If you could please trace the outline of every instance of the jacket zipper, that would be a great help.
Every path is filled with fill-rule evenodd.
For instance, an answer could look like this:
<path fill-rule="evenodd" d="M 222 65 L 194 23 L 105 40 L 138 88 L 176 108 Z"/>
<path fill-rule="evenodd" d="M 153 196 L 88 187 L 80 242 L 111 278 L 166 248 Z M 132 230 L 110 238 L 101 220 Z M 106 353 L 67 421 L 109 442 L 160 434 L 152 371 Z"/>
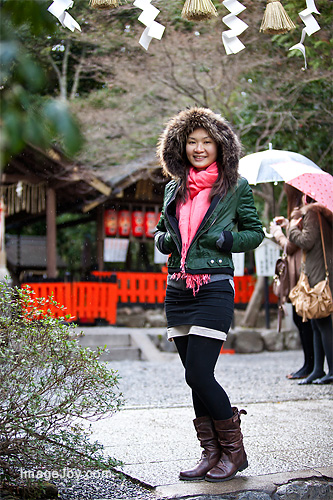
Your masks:
<path fill-rule="evenodd" d="M 187 252 L 187 256 L 188 256 L 191 247 L 194 243 L 199 237 L 200 236 L 208 231 L 212 226 L 215 222 L 218 216 L 218 214 L 217 213 L 215 217 L 212 221 L 208 227 L 203 231 L 201 231 L 195 236 L 190 245 Z M 179 186 L 175 192 L 172 197 L 167 204 L 166 208 L 174 201 L 178 190 Z M 178 243 L 178 239 L 176 237 L 176 245 L 180 255 L 181 257 L 181 249 Z M 186 257 L 184 265 L 186 270 L 187 259 L 188 258 Z M 171 223 L 167 216 L 168 221 L 172 229 L 174 230 Z"/>
<path fill-rule="evenodd" d="M 200 231 L 200 232 L 196 234 L 191 243 L 188 249 L 185 261 L 185 269 L 187 266 L 186 267 L 187 262 L 187 257 L 189 254 L 190 249 L 193 244 L 199 237 L 200 236 L 208 231 L 212 226 L 216 220 L 217 218 L 217 214 L 216 216 L 211 223 L 204 231 Z"/>

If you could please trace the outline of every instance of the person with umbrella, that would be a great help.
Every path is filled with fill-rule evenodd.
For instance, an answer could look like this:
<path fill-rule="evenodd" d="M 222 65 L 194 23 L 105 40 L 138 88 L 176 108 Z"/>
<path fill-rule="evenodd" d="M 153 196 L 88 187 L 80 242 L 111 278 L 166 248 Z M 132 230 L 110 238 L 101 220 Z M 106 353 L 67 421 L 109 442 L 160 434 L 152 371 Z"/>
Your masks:
<path fill-rule="evenodd" d="M 302 204 L 303 193 L 297 189 L 285 183 L 283 187 L 287 197 L 287 210 L 288 220 L 282 216 L 275 217 L 270 224 L 270 233 L 285 252 L 287 256 L 288 268 L 288 281 L 289 279 L 288 293 L 296 284 L 299 278 L 300 272 L 302 250 L 289 240 L 288 236 L 283 233 L 282 228 L 283 226 L 288 234 L 289 228 L 289 224 L 295 213 L 295 209 L 299 210 Z M 293 320 L 299 332 L 302 347 L 304 355 L 304 362 L 302 367 L 298 370 L 287 375 L 287 379 L 303 379 L 310 375 L 313 369 L 314 363 L 313 332 L 311 322 L 303 322 L 301 317 L 297 314 L 294 306 L 292 306 Z M 289 303 L 288 295 L 282 299 Z"/>
<path fill-rule="evenodd" d="M 240 428 L 240 416 L 246 412 L 231 406 L 229 397 L 215 378 L 214 371 L 223 343 L 226 339 L 232 321 L 234 306 L 233 266 L 232 252 L 242 252 L 257 248 L 265 236 L 254 203 L 252 191 L 246 179 L 239 176 L 238 167 L 241 148 L 240 142 L 228 123 L 219 115 L 206 108 L 193 107 L 180 112 L 169 121 L 159 141 L 158 156 L 165 174 L 172 179 L 166 186 L 162 211 L 155 236 L 156 247 L 164 254 L 171 254 L 168 261 L 168 276 L 165 302 L 168 338 L 174 341 L 185 369 L 185 380 L 191 388 L 195 413 L 194 426 L 203 451 L 199 464 L 191 469 L 180 472 L 180 480 L 196 480 L 203 479 L 213 482 L 225 481 L 233 478 L 237 472 L 244 470 L 248 464 Z"/>
<path fill-rule="evenodd" d="M 300 217 L 290 221 L 289 240 L 302 249 L 306 253 L 305 268 L 305 273 L 308 278 L 310 286 L 313 287 L 319 282 L 325 279 L 326 273 L 324 255 L 320 229 L 319 216 L 321 220 L 326 255 L 327 265 L 329 272 L 329 280 L 331 291 L 333 284 L 332 274 L 333 246 L 332 228 L 333 214 L 326 207 L 304 194 L 303 197 L 303 205 L 299 213 Z M 314 335 L 314 367 L 309 376 L 299 382 L 300 385 L 307 384 L 329 384 L 333 383 L 333 349 L 332 318 L 330 314 L 327 317 L 318 319 L 310 319 Z M 324 373 L 324 366 L 325 356 L 328 364 L 328 374 Z"/>

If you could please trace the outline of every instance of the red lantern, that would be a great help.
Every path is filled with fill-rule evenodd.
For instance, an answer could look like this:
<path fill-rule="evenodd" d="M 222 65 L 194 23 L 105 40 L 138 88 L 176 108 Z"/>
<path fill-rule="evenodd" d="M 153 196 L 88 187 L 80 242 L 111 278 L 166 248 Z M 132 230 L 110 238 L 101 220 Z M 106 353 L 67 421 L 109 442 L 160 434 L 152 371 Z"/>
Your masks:
<path fill-rule="evenodd" d="M 130 216 L 130 212 L 127 210 L 121 210 L 119 213 L 118 219 L 119 233 L 120 236 L 129 236 L 130 234 L 131 223 Z"/>
<path fill-rule="evenodd" d="M 117 232 L 117 219 L 118 221 L 117 211 L 113 209 L 107 209 L 109 210 L 105 210 L 104 217 L 104 221 L 105 235 L 108 236 L 115 236 Z"/>
<path fill-rule="evenodd" d="M 132 233 L 135 237 L 139 237 L 143 236 L 144 232 L 144 215 L 142 211 L 137 210 L 132 212 Z"/>
<path fill-rule="evenodd" d="M 157 218 L 155 212 L 146 212 L 145 217 L 145 235 L 148 237 L 153 238 L 157 222 Z"/>

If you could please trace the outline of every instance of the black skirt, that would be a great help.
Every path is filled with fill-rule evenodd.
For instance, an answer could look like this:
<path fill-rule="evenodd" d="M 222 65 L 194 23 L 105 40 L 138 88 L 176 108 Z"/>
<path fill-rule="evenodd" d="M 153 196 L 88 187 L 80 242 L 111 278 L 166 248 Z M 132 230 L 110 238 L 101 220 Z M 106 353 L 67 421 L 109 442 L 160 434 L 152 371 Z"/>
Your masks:
<path fill-rule="evenodd" d="M 183 325 L 194 325 L 212 329 L 227 333 L 230 328 L 233 316 L 234 308 L 234 290 L 228 279 L 209 283 L 201 286 L 197 294 L 194 297 L 192 289 L 181 290 L 170 285 L 168 285 L 166 290 L 165 307 L 168 328 Z"/>

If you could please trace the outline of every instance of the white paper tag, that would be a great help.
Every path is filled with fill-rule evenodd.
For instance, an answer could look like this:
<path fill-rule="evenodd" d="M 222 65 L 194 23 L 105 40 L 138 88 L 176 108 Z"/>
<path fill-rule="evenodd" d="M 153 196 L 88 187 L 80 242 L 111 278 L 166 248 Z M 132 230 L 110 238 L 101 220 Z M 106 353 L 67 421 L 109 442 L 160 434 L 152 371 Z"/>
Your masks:
<path fill-rule="evenodd" d="M 163 25 L 155 21 L 155 19 L 160 12 L 157 8 L 150 4 L 150 0 L 135 0 L 133 4 L 136 7 L 142 9 L 142 12 L 138 18 L 138 20 L 146 26 L 140 38 L 139 43 L 145 50 L 148 50 L 149 45 L 153 37 L 160 40 L 162 38 L 165 28 Z"/>
<path fill-rule="evenodd" d="M 148 35 L 149 31 L 149 29 L 150 28 L 146 27 L 142 34 L 140 38 L 139 43 L 145 50 L 148 50 L 149 45 L 152 39 L 153 38 Z"/>
<path fill-rule="evenodd" d="M 148 31 L 149 36 L 159 40 L 162 38 L 165 28 L 166 27 L 156 21 L 152 21 L 154 22 L 149 26 L 149 33 Z"/>
<path fill-rule="evenodd" d="M 71 15 L 66 12 L 66 9 L 70 8 L 74 5 L 72 0 L 54 0 L 54 2 L 49 6 L 47 10 L 53 15 L 58 18 L 63 27 L 65 27 L 73 31 L 76 29 L 81 32 L 80 26 Z"/>
<path fill-rule="evenodd" d="M 245 31 L 249 26 L 243 21 L 237 18 L 237 15 L 246 9 L 238 0 L 223 0 L 223 4 L 231 13 L 221 19 L 230 29 L 229 31 L 224 31 L 222 34 L 222 41 L 224 45 L 227 55 L 233 54 L 237 53 L 245 48 L 245 46 L 237 37 Z"/>

